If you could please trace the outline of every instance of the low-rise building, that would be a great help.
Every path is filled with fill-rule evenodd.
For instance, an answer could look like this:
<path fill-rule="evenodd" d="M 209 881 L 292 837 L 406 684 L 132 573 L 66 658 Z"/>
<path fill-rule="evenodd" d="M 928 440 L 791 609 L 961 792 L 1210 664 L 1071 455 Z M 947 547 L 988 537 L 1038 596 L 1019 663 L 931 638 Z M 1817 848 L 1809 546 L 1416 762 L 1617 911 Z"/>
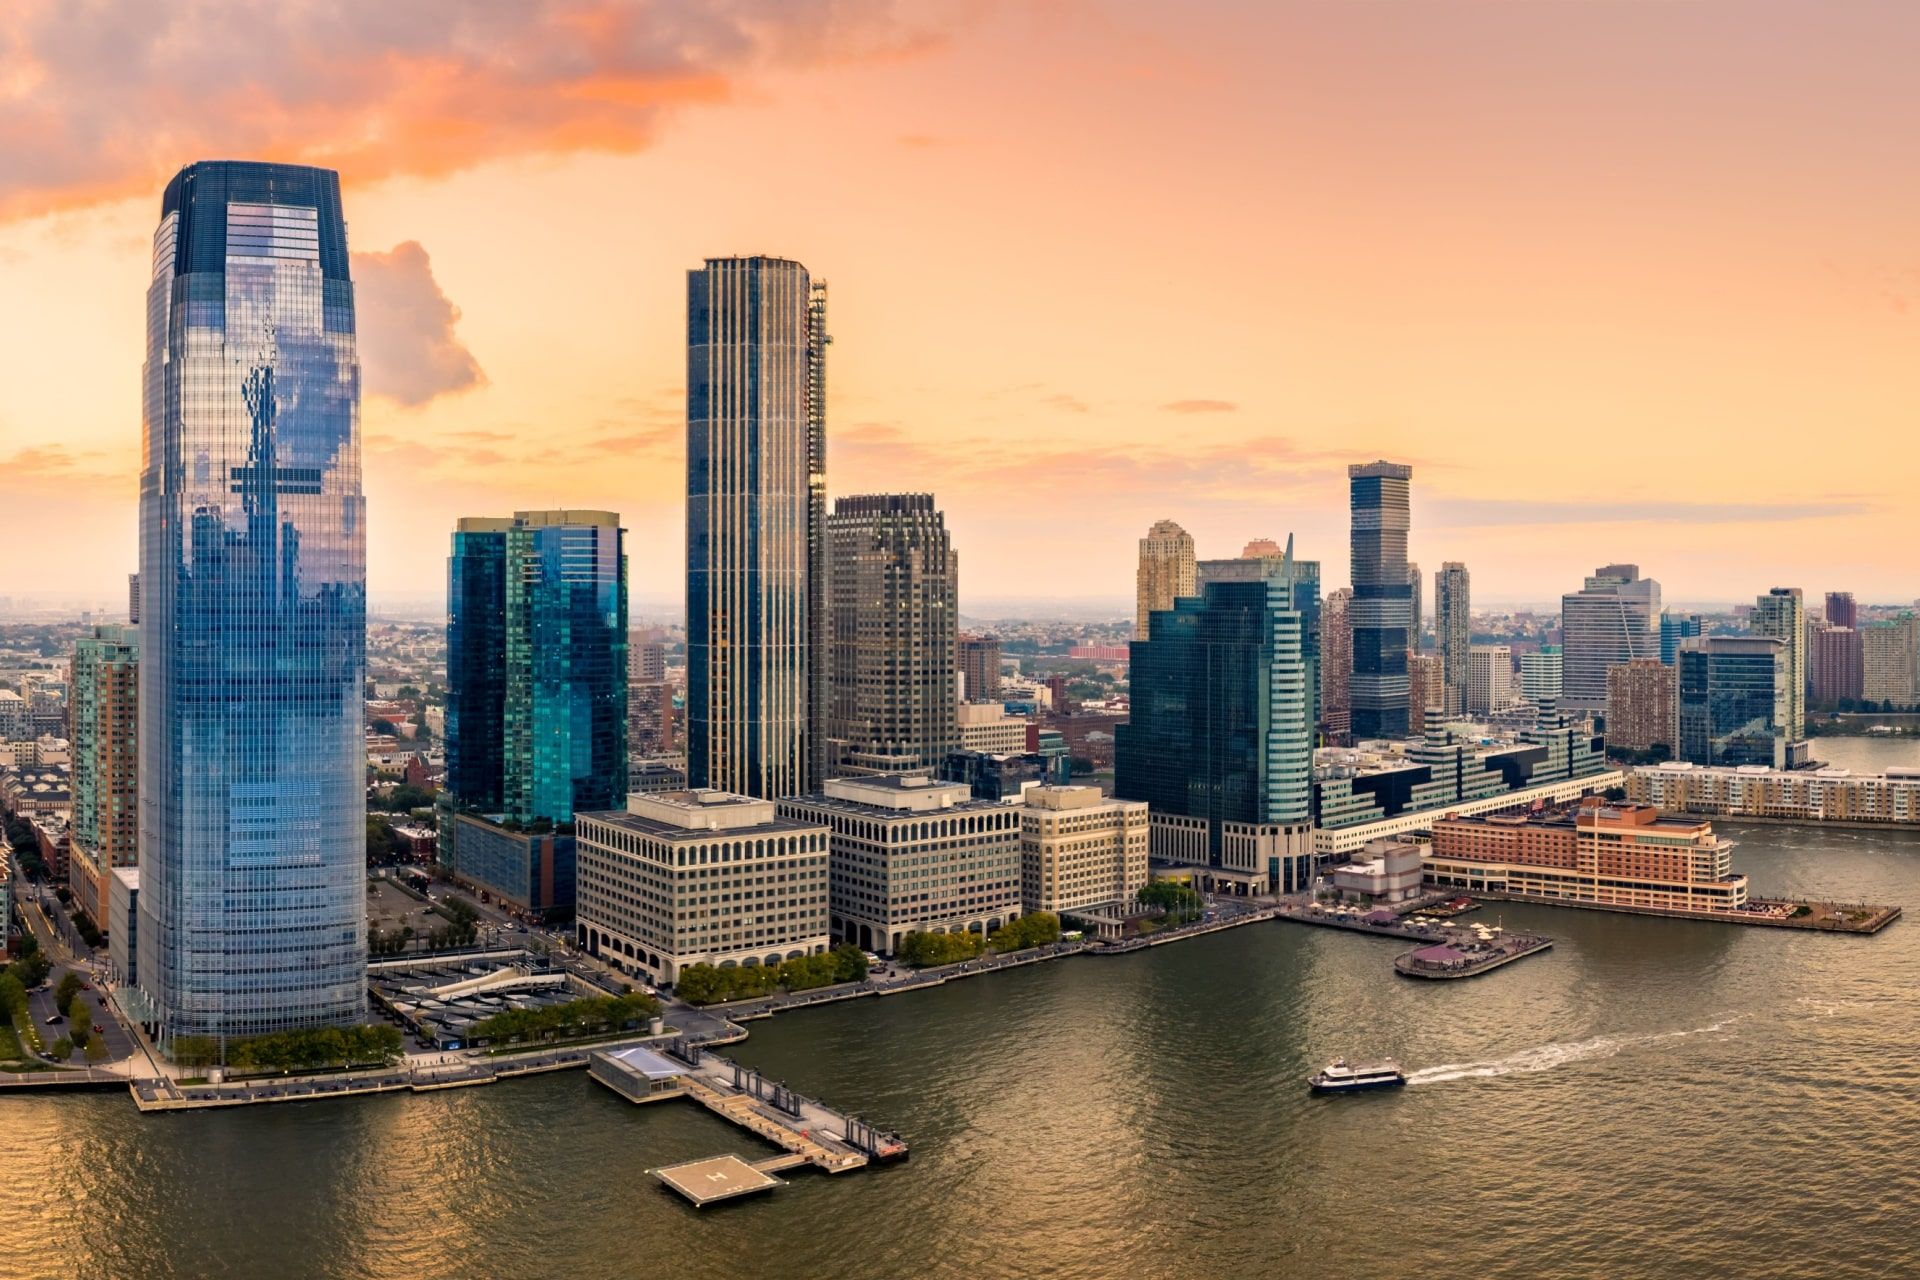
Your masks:
<path fill-rule="evenodd" d="M 1148 877 L 1150 818 L 1147 802 L 1110 799 L 1094 786 L 1035 786 L 1027 789 L 1019 813 L 1021 828 L 1021 899 L 1024 910 L 1060 913 L 1108 909 L 1109 914 L 1124 915 Z"/>
<path fill-rule="evenodd" d="M 1017 806 L 975 798 L 967 784 L 935 781 L 923 775 L 882 775 L 827 780 L 822 793 L 780 800 L 777 812 L 789 820 L 820 824 L 831 831 L 831 928 L 834 935 L 871 951 L 892 954 L 907 932 L 991 932 L 1021 915 L 1021 823 Z"/>
<path fill-rule="evenodd" d="M 1672 762 L 1631 770 L 1625 783 L 1630 800 L 1677 812 L 1734 818 L 1920 826 L 1920 767 L 1891 767 L 1882 773 L 1858 773 L 1839 767 L 1781 770 L 1762 766 L 1710 767 L 1681 762 Z"/>
<path fill-rule="evenodd" d="M 996 754 L 1020 753 L 1026 749 L 1027 723 L 1025 718 L 1009 714 L 1000 702 L 982 703 L 970 702 L 957 704 L 960 746 L 962 750 Z"/>
<path fill-rule="evenodd" d="M 506 825 L 500 815 L 443 812 L 439 832 L 439 854 L 442 871 L 457 882 L 497 897 L 503 904 L 540 918 L 563 918 L 575 905 L 577 842 L 573 832 L 548 830 L 538 832 Z"/>
<path fill-rule="evenodd" d="M 1361 899 L 1370 903 L 1390 904 L 1409 901 L 1421 895 L 1426 845 L 1422 842 L 1401 837 L 1386 837 L 1369 842 L 1351 861 L 1328 868 L 1324 878 L 1329 887 L 1336 893 Z"/>
<path fill-rule="evenodd" d="M 576 898 L 576 933 L 582 948 L 622 970 L 670 984 L 688 964 L 707 963 L 723 968 L 767 964 L 829 950 L 829 833 L 825 824 L 780 816 L 773 801 L 701 789 L 629 797 L 626 810 L 577 815 L 578 888 Z"/>
<path fill-rule="evenodd" d="M 1588 906 L 1695 911 L 1728 911 L 1746 905 L 1748 878 L 1732 872 L 1732 842 L 1716 835 L 1710 823 L 1701 818 L 1664 814 L 1650 804 L 1609 803 L 1590 796 L 1571 806 L 1546 811 L 1497 813 L 1477 817 L 1447 816 L 1434 824 L 1426 868 L 1426 882 L 1441 887 Z"/>
<path fill-rule="evenodd" d="M 137 959 L 138 952 L 137 937 L 139 874 L 138 866 L 121 866 L 110 868 L 105 913 L 99 924 L 107 932 L 111 975 L 118 985 L 132 987 L 138 984 Z"/>

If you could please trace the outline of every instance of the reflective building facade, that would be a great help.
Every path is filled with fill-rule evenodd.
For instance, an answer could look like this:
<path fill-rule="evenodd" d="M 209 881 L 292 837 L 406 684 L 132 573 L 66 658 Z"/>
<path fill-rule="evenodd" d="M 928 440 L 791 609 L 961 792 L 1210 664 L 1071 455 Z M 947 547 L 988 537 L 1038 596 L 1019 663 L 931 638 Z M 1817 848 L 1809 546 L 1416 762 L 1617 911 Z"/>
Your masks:
<path fill-rule="evenodd" d="M 337 174 L 301 166 L 211 161 L 186 167 L 167 186 L 154 242 L 143 394 L 139 736 L 141 888 L 138 909 L 138 977 L 157 1033 L 222 1038 L 357 1020 L 365 1013 L 364 780 L 365 570 L 354 302 Z"/>
<path fill-rule="evenodd" d="M 1352 600 L 1349 612 L 1352 635 L 1352 664 L 1348 695 L 1350 706 L 1350 736 L 1355 740 L 1404 738 L 1409 732 L 1409 685 L 1407 661 L 1414 618 L 1413 591 L 1409 576 L 1407 544 L 1410 521 L 1410 466 L 1380 461 L 1350 466 Z"/>
<path fill-rule="evenodd" d="M 1687 641 L 1678 652 L 1680 758 L 1701 765 L 1755 765 L 1782 768 L 1786 762 L 1784 723 L 1788 701 L 1787 669 L 1781 641 L 1768 637 L 1711 636 Z"/>
<path fill-rule="evenodd" d="M 827 575 L 824 413 L 825 293 L 801 264 L 783 258 L 714 258 L 688 275 L 687 428 L 687 735 L 689 784 L 765 799 L 816 791 L 825 770 Z"/>

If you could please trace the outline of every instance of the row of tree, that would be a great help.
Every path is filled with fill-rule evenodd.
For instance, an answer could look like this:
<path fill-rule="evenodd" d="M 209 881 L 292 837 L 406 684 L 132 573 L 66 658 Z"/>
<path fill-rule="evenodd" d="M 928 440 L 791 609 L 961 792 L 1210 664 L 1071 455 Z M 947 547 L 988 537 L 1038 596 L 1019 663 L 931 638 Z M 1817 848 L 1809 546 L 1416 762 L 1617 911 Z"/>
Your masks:
<path fill-rule="evenodd" d="M 1168 924 L 1186 923 L 1199 917 L 1204 905 L 1202 896 L 1190 886 L 1171 881 L 1151 881 L 1136 892 L 1136 900 L 1142 907 L 1159 912 L 1164 922 Z"/>
<path fill-rule="evenodd" d="M 969 931 L 938 933 L 916 931 L 905 934 L 896 948 L 896 958 L 908 967 L 922 968 L 963 962 L 977 958 L 989 950 L 1002 954 L 1058 942 L 1061 934 L 1059 916 L 1048 912 L 1034 912 L 1020 917 L 986 935 Z"/>
<path fill-rule="evenodd" d="M 782 990 L 797 991 L 865 979 L 868 967 L 865 954 L 856 946 L 844 943 L 826 953 L 788 959 L 777 965 L 750 965 L 726 968 L 700 963 L 682 969 L 674 988 L 679 997 L 690 1004 L 703 1005 L 770 995 Z"/>
<path fill-rule="evenodd" d="M 305 1029 L 231 1040 L 226 1043 L 225 1064 L 233 1071 L 287 1071 L 390 1064 L 400 1056 L 403 1038 L 398 1028 L 388 1025 Z M 213 1037 L 175 1036 L 171 1054 L 178 1064 L 189 1067 L 209 1067 L 221 1062 L 220 1042 Z"/>
<path fill-rule="evenodd" d="M 1057 943 L 1062 935 L 1059 917 L 1051 912 L 1031 912 L 988 934 L 987 945 L 993 952 L 1006 953 Z"/>
<path fill-rule="evenodd" d="M 643 992 L 630 992 L 621 996 L 591 997 L 542 1008 L 504 1010 L 474 1025 L 470 1032 L 471 1039 L 491 1043 L 556 1040 L 617 1031 L 638 1026 L 661 1013 L 660 1003 Z"/>

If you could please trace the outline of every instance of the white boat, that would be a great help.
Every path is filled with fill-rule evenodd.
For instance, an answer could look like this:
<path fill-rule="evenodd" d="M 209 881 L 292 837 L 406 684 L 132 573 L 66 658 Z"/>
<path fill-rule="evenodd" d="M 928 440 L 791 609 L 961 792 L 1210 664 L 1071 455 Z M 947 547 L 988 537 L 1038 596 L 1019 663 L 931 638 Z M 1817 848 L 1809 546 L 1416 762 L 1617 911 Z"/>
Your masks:
<path fill-rule="evenodd" d="M 1397 1064 L 1390 1059 L 1372 1063 L 1349 1063 L 1344 1059 L 1337 1059 L 1308 1079 L 1311 1091 L 1317 1093 L 1334 1093 L 1355 1092 L 1404 1086 L 1407 1078 Z"/>

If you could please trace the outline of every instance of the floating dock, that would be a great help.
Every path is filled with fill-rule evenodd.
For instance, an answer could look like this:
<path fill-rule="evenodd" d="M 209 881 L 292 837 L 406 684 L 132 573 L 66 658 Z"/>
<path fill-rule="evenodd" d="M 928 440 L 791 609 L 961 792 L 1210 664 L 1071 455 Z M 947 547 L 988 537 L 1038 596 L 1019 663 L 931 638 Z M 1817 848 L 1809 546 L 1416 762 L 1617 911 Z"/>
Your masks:
<path fill-rule="evenodd" d="M 589 1069 L 591 1078 L 638 1105 L 678 1097 L 698 1102 L 710 1112 L 782 1149 L 785 1154 L 754 1162 L 726 1156 L 653 1170 L 664 1184 L 699 1206 L 778 1186 L 771 1173 L 808 1164 L 832 1174 L 907 1158 L 908 1147 L 898 1136 L 805 1097 L 754 1070 L 705 1050 L 701 1045 L 680 1038 L 659 1052 L 644 1046 L 593 1053 Z"/>

